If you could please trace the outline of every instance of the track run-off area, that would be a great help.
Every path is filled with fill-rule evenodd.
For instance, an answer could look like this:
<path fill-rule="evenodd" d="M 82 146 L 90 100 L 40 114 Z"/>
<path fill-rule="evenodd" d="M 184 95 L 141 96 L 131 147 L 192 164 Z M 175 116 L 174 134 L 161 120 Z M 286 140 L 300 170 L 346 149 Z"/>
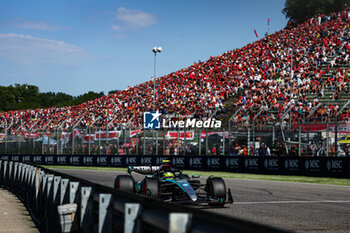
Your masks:
<path fill-rule="evenodd" d="M 234 200 L 234 204 L 228 204 L 223 208 L 216 208 L 205 205 L 193 206 L 193 208 L 198 208 L 203 210 L 239 218 L 259 223 L 275 226 L 280 228 L 297 232 L 350 232 L 350 186 L 333 185 L 269 181 L 241 179 L 224 178 L 228 189 L 230 187 Z M 114 171 L 88 170 L 62 169 L 52 169 L 60 172 L 87 180 L 92 182 L 110 187 L 113 187 L 115 177 L 119 174 L 127 174 L 126 172 Z M 133 174 L 135 180 L 141 180 L 143 176 L 137 174 Z M 207 177 L 201 177 L 203 183 Z"/>

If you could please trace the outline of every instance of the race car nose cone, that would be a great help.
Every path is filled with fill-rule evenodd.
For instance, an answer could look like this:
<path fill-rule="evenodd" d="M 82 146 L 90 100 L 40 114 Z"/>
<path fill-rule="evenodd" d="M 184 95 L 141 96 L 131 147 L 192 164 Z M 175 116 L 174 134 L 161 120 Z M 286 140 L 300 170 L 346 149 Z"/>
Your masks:
<path fill-rule="evenodd" d="M 197 195 L 190 195 L 191 200 L 193 201 L 197 201 Z"/>

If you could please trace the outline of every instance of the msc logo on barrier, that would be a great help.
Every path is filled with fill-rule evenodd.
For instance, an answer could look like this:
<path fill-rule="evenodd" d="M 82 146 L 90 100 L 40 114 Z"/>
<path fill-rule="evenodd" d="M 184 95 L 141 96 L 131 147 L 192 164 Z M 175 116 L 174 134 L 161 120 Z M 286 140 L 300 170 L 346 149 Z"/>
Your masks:
<path fill-rule="evenodd" d="M 126 160 L 126 164 L 129 165 L 136 165 L 137 164 L 136 157 L 127 157 Z"/>
<path fill-rule="evenodd" d="M 173 158 L 172 163 L 173 166 L 178 166 L 183 167 L 185 164 L 185 158 L 183 157 L 176 157 L 178 158 Z"/>
<path fill-rule="evenodd" d="M 71 156 L 69 160 L 71 164 L 79 164 L 80 163 L 80 159 L 79 156 L 72 156 L 72 158 Z"/>
<path fill-rule="evenodd" d="M 190 158 L 189 162 L 190 166 L 197 167 L 201 167 L 202 165 L 202 158 Z"/>
<path fill-rule="evenodd" d="M 142 157 L 141 160 L 141 165 L 151 165 L 152 163 L 152 158 L 150 157 Z"/>
<path fill-rule="evenodd" d="M 320 160 L 313 160 L 309 159 L 311 160 L 306 160 L 305 163 L 305 167 L 307 170 L 312 169 L 320 169 Z"/>
<path fill-rule="evenodd" d="M 327 168 L 328 170 L 335 169 L 342 169 L 342 161 L 340 160 L 331 160 L 333 161 L 328 160 L 327 163 Z"/>
<path fill-rule="evenodd" d="M 153 112 L 144 112 L 143 115 L 143 128 L 146 129 L 160 129 L 161 127 L 161 121 L 160 117 L 162 114 L 157 110 L 156 112 L 152 111 Z"/>
<path fill-rule="evenodd" d="M 253 168 L 257 169 L 258 167 L 258 159 L 245 159 L 244 164 L 245 168 Z"/>
<path fill-rule="evenodd" d="M 238 168 L 239 166 L 239 159 L 237 158 L 227 158 L 225 162 L 227 168 L 229 167 L 233 167 Z"/>
<path fill-rule="evenodd" d="M 45 163 L 50 164 L 54 164 L 54 156 L 46 156 L 44 160 L 45 160 Z"/>
<path fill-rule="evenodd" d="M 113 157 L 111 158 L 111 162 L 113 165 L 117 165 L 120 166 L 122 163 L 122 158 L 120 157 Z"/>
<path fill-rule="evenodd" d="M 208 167 L 219 167 L 220 165 L 220 159 L 218 158 L 208 158 L 207 163 Z"/>
<path fill-rule="evenodd" d="M 93 164 L 94 160 L 93 162 L 93 157 L 89 156 L 84 156 L 83 159 L 83 164 Z"/>

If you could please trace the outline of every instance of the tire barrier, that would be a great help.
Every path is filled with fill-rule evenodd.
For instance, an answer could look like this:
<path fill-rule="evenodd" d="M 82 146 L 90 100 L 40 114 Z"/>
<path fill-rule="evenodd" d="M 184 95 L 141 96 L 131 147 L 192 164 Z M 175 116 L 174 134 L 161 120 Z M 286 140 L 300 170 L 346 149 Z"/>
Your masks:
<path fill-rule="evenodd" d="M 191 232 L 205 233 L 214 232 L 243 232 L 247 233 L 254 232 L 277 232 L 288 232 L 276 228 L 199 210 L 180 205 L 165 203 L 152 199 L 130 193 L 117 192 L 110 188 L 96 184 L 58 172 L 28 164 L 0 159 L 0 185 L 10 190 L 19 197 L 28 209 L 41 232 L 81 232 L 88 233 L 92 232 L 99 233 L 124 232 L 128 233 L 149 232 L 168 232 L 172 233 Z"/>
<path fill-rule="evenodd" d="M 85 166 L 121 167 L 134 166 L 157 166 L 165 159 L 169 159 L 174 167 L 185 170 L 216 171 L 223 171 L 245 173 L 265 174 L 286 175 L 297 175 L 323 177 L 337 177 L 350 178 L 350 157 L 282 157 L 244 156 L 193 156 L 189 155 L 183 156 L 156 156 L 106 155 L 93 156 L 85 155 L 0 155 L 0 159 L 39 165 Z"/>

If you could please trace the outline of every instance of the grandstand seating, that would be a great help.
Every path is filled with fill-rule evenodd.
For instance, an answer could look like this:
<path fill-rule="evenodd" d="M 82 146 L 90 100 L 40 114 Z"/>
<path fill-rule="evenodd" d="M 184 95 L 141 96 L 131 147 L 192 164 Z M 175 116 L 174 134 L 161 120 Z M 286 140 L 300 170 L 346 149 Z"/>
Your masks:
<path fill-rule="evenodd" d="M 253 119 L 257 112 L 264 106 L 262 113 L 256 120 L 256 127 L 262 128 L 280 121 L 285 112 L 292 106 L 291 116 L 292 124 L 298 124 L 306 121 L 306 117 L 319 102 L 323 105 L 311 116 L 311 122 L 333 121 L 336 113 L 350 98 L 350 81 L 349 56 L 350 52 L 349 9 L 329 15 L 318 15 L 295 27 L 288 26 L 284 29 L 243 47 L 209 59 L 204 62 L 199 61 L 189 67 L 158 78 L 156 82 L 156 106 L 152 106 L 153 94 L 153 82 L 149 81 L 110 95 L 75 106 L 56 108 L 13 111 L 0 113 L 1 125 L 3 128 L 6 120 L 8 125 L 12 124 L 11 130 L 17 130 L 23 123 L 23 131 L 39 131 L 48 123 L 48 130 L 68 129 L 75 125 L 82 127 L 87 127 L 94 123 L 94 127 L 111 127 L 127 123 L 132 117 L 131 124 L 136 128 L 142 125 L 142 112 L 158 109 L 165 113 L 175 113 L 183 115 L 188 115 L 195 112 L 198 117 L 208 117 L 216 110 L 223 115 L 231 114 L 239 108 L 243 109 L 234 118 L 235 125 L 239 127 L 250 127 Z M 349 109 L 346 109 L 339 117 L 339 121 L 349 121 Z M 293 59 L 293 78 L 291 79 L 290 63 Z M 318 23 L 317 17 L 322 18 L 322 24 Z"/>

